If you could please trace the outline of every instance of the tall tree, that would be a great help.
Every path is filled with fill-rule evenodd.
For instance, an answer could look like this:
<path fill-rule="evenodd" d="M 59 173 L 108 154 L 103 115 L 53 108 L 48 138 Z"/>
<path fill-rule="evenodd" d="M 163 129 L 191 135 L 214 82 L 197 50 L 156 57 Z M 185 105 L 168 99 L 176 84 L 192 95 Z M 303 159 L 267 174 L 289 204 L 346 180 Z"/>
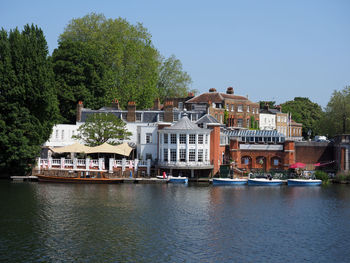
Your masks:
<path fill-rule="evenodd" d="M 90 146 L 97 146 L 107 142 L 111 144 L 117 144 L 120 140 L 124 140 L 129 138 L 132 134 L 126 129 L 126 125 L 122 120 L 111 113 L 97 113 L 89 115 L 85 123 L 78 128 L 78 134 L 72 137 L 76 139 L 81 140 L 87 145 Z"/>
<path fill-rule="evenodd" d="M 76 105 L 79 100 L 84 101 L 84 105 L 88 108 L 94 109 L 98 109 L 106 104 L 106 94 L 108 90 L 108 79 L 109 73 L 107 68 L 103 61 L 103 58 L 101 50 L 84 42 L 75 42 L 68 40 L 59 43 L 59 47 L 55 49 L 52 56 L 53 66 L 57 87 L 57 92 L 59 103 L 60 112 L 63 118 L 62 122 L 74 123 L 76 119 Z"/>
<path fill-rule="evenodd" d="M 326 134 L 331 137 L 338 134 L 346 133 L 350 133 L 350 86 L 346 86 L 343 90 L 339 91 L 334 91 L 331 98 L 326 107 L 324 117 L 320 121 L 319 127 L 323 134 Z"/>
<path fill-rule="evenodd" d="M 21 33 L 16 29 L 7 33 L 3 28 L 0 33 L 0 172 L 8 174 L 23 174 L 29 172 L 31 168 L 40 152 L 40 146 L 49 138 L 55 121 L 57 120 L 58 110 L 53 77 L 52 66 L 48 58 L 48 50 L 46 41 L 42 30 L 35 26 L 26 25 Z"/>
<path fill-rule="evenodd" d="M 107 19 L 101 14 L 91 13 L 81 18 L 73 19 L 68 25 L 65 30 L 61 35 L 59 39 L 61 43 L 68 41 L 87 43 L 97 49 L 101 50 L 103 61 L 113 74 L 109 74 L 107 100 L 110 101 L 115 98 L 119 99 L 123 107 L 127 106 L 128 101 L 135 101 L 139 108 L 151 107 L 154 99 L 157 95 L 156 85 L 158 76 L 158 52 L 152 45 L 150 33 L 140 23 L 132 25 L 122 18 L 112 19 Z"/>
<path fill-rule="evenodd" d="M 157 84 L 158 96 L 163 103 L 166 98 L 175 97 L 186 97 L 189 91 L 189 87 L 192 82 L 191 78 L 187 72 L 183 71 L 181 61 L 173 55 L 166 59 L 160 56 L 159 75 Z"/>
<path fill-rule="evenodd" d="M 307 139 L 307 134 L 310 129 L 312 137 L 320 133 L 318 123 L 322 117 L 323 113 L 321 106 L 316 103 L 310 102 L 309 98 L 299 97 L 295 97 L 293 101 L 288 101 L 282 104 L 282 111 L 285 113 L 292 113 L 292 119 L 297 122 L 303 124 L 302 135 Z"/>

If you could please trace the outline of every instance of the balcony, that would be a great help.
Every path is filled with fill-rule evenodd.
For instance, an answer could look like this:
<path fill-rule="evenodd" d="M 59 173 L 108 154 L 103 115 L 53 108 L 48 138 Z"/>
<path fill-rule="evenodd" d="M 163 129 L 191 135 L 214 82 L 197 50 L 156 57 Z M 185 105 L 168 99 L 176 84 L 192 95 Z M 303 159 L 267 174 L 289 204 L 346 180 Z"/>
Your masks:
<path fill-rule="evenodd" d="M 157 166 L 160 167 L 176 169 L 211 169 L 215 166 L 209 161 L 199 162 L 183 162 L 177 161 L 179 162 L 174 162 L 168 161 L 170 162 L 158 162 Z"/>

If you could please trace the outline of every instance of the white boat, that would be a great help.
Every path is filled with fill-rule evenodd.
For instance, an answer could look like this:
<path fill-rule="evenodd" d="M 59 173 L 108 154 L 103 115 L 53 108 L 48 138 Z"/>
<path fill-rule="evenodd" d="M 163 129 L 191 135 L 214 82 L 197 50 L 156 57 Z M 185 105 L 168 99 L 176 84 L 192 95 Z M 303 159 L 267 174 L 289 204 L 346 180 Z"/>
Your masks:
<path fill-rule="evenodd" d="M 186 177 L 180 177 L 168 176 L 169 183 L 183 183 L 187 184 L 188 182 L 188 178 Z"/>
<path fill-rule="evenodd" d="M 288 186 L 318 186 L 322 184 L 322 180 L 314 179 L 288 179 Z"/>
<path fill-rule="evenodd" d="M 251 178 L 249 179 L 248 180 L 248 185 L 252 185 L 267 186 L 275 186 L 282 185 L 284 181 L 279 179 L 275 179 L 259 178 Z"/>
<path fill-rule="evenodd" d="M 234 178 L 213 178 L 213 185 L 242 185 L 247 184 L 248 179 Z"/>

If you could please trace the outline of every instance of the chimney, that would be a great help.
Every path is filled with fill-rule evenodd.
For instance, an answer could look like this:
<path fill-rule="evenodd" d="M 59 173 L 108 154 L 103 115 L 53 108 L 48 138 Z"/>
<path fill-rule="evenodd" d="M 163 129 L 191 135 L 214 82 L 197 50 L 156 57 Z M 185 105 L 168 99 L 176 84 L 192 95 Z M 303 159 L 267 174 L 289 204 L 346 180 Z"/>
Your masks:
<path fill-rule="evenodd" d="M 193 92 L 189 92 L 188 95 L 187 99 L 188 98 L 189 99 L 194 97 L 194 93 Z"/>
<path fill-rule="evenodd" d="M 234 94 L 234 90 L 233 87 L 228 87 L 226 93 L 229 94 L 233 95 Z"/>
<path fill-rule="evenodd" d="M 282 112 L 282 106 L 280 105 L 276 105 L 276 109 L 280 112 Z"/>
<path fill-rule="evenodd" d="M 120 110 L 120 106 L 119 101 L 115 98 L 112 102 L 111 107 L 116 109 L 119 110 Z"/>
<path fill-rule="evenodd" d="M 154 101 L 154 105 L 153 109 L 156 110 L 160 110 L 161 107 L 159 98 L 156 98 Z"/>
<path fill-rule="evenodd" d="M 77 105 L 77 109 L 76 122 L 81 122 L 81 118 L 83 106 L 83 102 L 81 101 L 79 101 Z"/>
<path fill-rule="evenodd" d="M 209 92 L 213 93 L 211 92 L 217 92 L 215 88 L 211 88 L 210 87 Z"/>
<path fill-rule="evenodd" d="M 130 122 L 135 122 L 136 120 L 136 103 L 132 101 L 130 101 L 129 103 L 128 101 L 128 106 L 127 121 Z"/>
<path fill-rule="evenodd" d="M 173 101 L 165 101 L 164 106 L 164 121 L 167 122 L 173 122 Z"/>

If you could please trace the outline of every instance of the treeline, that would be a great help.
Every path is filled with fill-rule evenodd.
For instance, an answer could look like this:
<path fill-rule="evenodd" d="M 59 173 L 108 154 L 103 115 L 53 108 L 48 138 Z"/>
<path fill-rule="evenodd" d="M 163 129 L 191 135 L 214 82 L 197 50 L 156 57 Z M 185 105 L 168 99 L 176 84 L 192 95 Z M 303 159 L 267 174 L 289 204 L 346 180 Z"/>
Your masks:
<path fill-rule="evenodd" d="M 122 107 L 126 107 L 128 101 L 135 101 L 138 108 L 151 108 L 155 98 L 160 98 L 161 102 L 168 97 L 185 97 L 190 90 L 191 80 L 190 76 L 183 71 L 181 62 L 174 55 L 167 58 L 163 57 L 154 46 L 151 39 L 151 35 L 142 24 L 133 25 L 121 18 L 113 19 L 107 19 L 101 14 L 92 13 L 81 18 L 73 19 L 67 26 L 58 41 L 58 46 L 50 56 L 43 31 L 36 26 L 26 25 L 21 33 L 17 28 L 9 31 L 2 29 L 0 33 L 0 175 L 23 174 L 30 172 L 40 151 L 40 147 L 50 136 L 54 123 L 74 123 L 76 116 L 76 105 L 79 100 L 84 101 L 85 107 L 96 109 L 109 104 L 113 99 L 118 99 Z"/>
<path fill-rule="evenodd" d="M 316 103 L 312 102 L 309 98 L 301 97 L 296 97 L 292 100 L 281 104 L 282 108 L 282 112 L 291 114 L 293 120 L 303 124 L 302 134 L 305 139 L 312 138 L 317 135 L 324 135 L 330 138 L 340 134 L 350 134 L 350 86 L 346 86 L 343 90 L 339 91 L 335 90 L 332 95 L 325 109 Z M 268 104 L 271 109 L 275 106 L 275 101 L 261 101 L 260 104 L 261 109 L 264 105 Z"/>

